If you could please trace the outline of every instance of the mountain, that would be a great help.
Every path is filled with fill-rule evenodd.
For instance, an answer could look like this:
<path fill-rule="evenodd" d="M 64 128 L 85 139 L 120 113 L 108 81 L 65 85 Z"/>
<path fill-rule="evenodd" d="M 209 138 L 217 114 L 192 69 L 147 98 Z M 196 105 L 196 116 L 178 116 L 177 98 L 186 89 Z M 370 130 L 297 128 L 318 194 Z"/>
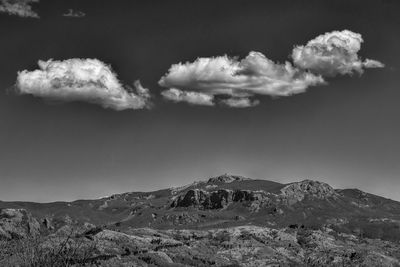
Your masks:
<path fill-rule="evenodd" d="M 367 229 L 384 224 L 397 224 L 400 220 L 400 203 L 389 199 L 366 193 L 356 189 L 334 189 L 326 183 L 309 180 L 285 184 L 264 180 L 257 180 L 227 174 L 175 188 L 171 188 L 150 192 L 130 192 L 92 200 L 79 200 L 71 202 L 38 203 L 26 202 L 0 202 L 0 208 L 26 209 L 39 221 L 46 221 L 56 228 L 70 221 L 74 223 L 91 223 L 97 225 L 117 225 L 122 229 L 133 227 L 150 227 L 159 229 L 178 228 L 188 228 L 203 229 L 249 224 L 261 226 L 284 227 L 294 224 L 311 226 L 326 225 L 338 227 L 347 232 L 354 231 L 358 228 L 363 227 Z M 392 232 L 387 238 L 397 237 L 397 232 Z"/>
<path fill-rule="evenodd" d="M 0 202 L 0 239 L 8 240 L 24 238 L 28 236 L 63 234 L 74 228 L 76 237 L 103 242 L 112 242 L 102 245 L 114 251 L 112 255 L 124 254 L 123 249 L 118 242 L 127 243 L 125 247 L 131 247 L 130 242 L 145 242 L 141 245 L 153 253 L 150 262 L 174 263 L 179 262 L 185 266 L 207 266 L 211 265 L 222 266 L 236 263 L 240 266 L 259 266 L 266 255 L 289 265 L 309 264 L 339 266 L 345 262 L 372 266 L 377 259 L 392 266 L 400 266 L 400 203 L 395 201 L 354 189 L 335 189 L 323 182 L 308 180 L 285 184 L 264 180 L 256 180 L 239 176 L 225 174 L 184 186 L 149 192 L 130 192 L 92 200 L 79 200 L 71 202 L 38 203 L 26 202 Z M 247 261 L 234 257 L 232 253 L 239 253 L 242 247 L 259 247 L 260 255 L 252 255 L 252 260 Z M 178 260 L 171 256 L 177 246 L 183 251 L 190 250 L 196 251 L 196 258 L 187 251 L 181 254 L 184 259 Z M 208 259 L 208 254 L 213 255 L 217 253 L 229 253 L 230 256 Z M 156 249 L 152 242 L 163 244 L 163 238 L 171 245 Z M 364 251 L 376 251 L 375 257 Z M 317 248 L 314 256 L 310 251 Z M 213 244 L 213 250 L 206 245 Z M 284 245 L 285 250 L 277 250 Z M 213 262 L 204 262 L 199 258 Z M 390 255 L 383 253 L 390 250 Z"/>

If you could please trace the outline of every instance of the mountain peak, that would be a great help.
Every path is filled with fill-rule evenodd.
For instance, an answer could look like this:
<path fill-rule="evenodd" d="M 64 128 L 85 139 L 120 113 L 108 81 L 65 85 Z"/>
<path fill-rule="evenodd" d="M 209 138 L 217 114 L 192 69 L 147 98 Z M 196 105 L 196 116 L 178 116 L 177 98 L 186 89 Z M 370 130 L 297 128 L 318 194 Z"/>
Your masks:
<path fill-rule="evenodd" d="M 225 174 L 215 177 L 213 177 L 209 178 L 207 182 L 208 184 L 215 183 L 229 183 L 239 181 L 250 180 L 252 179 L 248 178 L 242 176 L 232 175 L 225 173 Z"/>

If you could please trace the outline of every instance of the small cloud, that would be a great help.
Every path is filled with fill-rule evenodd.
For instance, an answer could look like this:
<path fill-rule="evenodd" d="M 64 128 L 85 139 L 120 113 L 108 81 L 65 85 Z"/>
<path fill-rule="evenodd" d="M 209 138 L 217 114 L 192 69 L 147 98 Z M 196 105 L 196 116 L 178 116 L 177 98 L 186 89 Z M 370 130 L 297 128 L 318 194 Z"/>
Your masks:
<path fill-rule="evenodd" d="M 151 96 L 148 89 L 142 87 L 139 81 L 136 81 L 133 88 L 123 86 L 118 79 L 116 74 L 112 71 L 111 67 L 96 59 L 81 59 L 75 58 L 62 61 L 52 60 L 45 61 L 39 60 L 38 64 L 39 69 L 32 71 L 25 70 L 18 73 L 16 85 L 17 92 L 24 94 L 29 94 L 49 100 L 55 101 L 66 102 L 79 101 L 97 104 L 105 108 L 110 108 L 115 110 L 138 109 L 149 108 Z"/>
<path fill-rule="evenodd" d="M 38 0 L 0 0 L 0 12 L 2 13 L 6 13 L 10 15 L 14 15 L 22 17 L 39 18 L 39 16 L 36 12 L 32 10 L 31 4 L 33 3 L 37 3 L 40 1 Z"/>
<path fill-rule="evenodd" d="M 311 72 L 325 76 L 334 76 L 339 74 L 343 75 L 347 74 L 351 74 L 355 72 L 362 74 L 365 68 L 380 68 L 384 67 L 384 64 L 378 61 L 369 59 L 363 61 L 359 58 L 358 53 L 361 47 L 363 40 L 361 34 L 347 30 L 330 32 L 320 35 L 309 41 L 306 45 L 293 47 L 292 58 L 295 65 L 299 68 L 311 71 Z"/>
<path fill-rule="evenodd" d="M 81 18 L 86 16 L 86 13 L 83 12 L 78 10 L 76 11 L 72 9 L 69 9 L 68 12 L 63 14 L 64 17 Z"/>
<path fill-rule="evenodd" d="M 168 100 L 176 103 L 179 102 L 186 102 L 193 105 L 198 105 L 213 106 L 214 104 L 214 96 L 212 95 L 207 94 L 198 92 L 188 91 L 183 91 L 175 88 L 171 88 L 171 89 L 166 90 L 161 93 L 164 98 Z"/>
<path fill-rule="evenodd" d="M 241 98 L 231 98 L 225 99 L 220 101 L 220 103 L 229 107 L 236 108 L 245 108 L 257 106 L 260 102 L 259 100 L 252 100 L 249 98 L 243 97 Z"/>
<path fill-rule="evenodd" d="M 366 68 L 384 68 L 385 66 L 384 64 L 376 60 L 367 59 L 363 62 L 363 66 Z"/>

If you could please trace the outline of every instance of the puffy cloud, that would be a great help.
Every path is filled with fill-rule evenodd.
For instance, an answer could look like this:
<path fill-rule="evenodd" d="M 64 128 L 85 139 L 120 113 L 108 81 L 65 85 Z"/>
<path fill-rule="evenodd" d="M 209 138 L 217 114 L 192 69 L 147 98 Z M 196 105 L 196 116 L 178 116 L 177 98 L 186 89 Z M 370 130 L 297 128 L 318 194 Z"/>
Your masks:
<path fill-rule="evenodd" d="M 0 12 L 6 13 L 10 15 L 16 15 L 22 17 L 40 18 L 39 17 L 39 16 L 36 12 L 32 10 L 31 4 L 33 3 L 37 3 L 40 1 L 38 0 L 0 0 Z"/>
<path fill-rule="evenodd" d="M 80 101 L 92 103 L 100 105 L 105 108 L 110 108 L 115 110 L 138 109 L 149 107 L 150 101 L 150 97 L 149 90 L 142 87 L 139 81 L 136 81 L 133 88 L 123 86 L 117 78 L 116 74 L 112 71 L 111 67 L 96 59 L 79 59 L 75 58 L 62 61 L 55 61 L 51 60 L 38 62 L 39 69 L 32 71 L 25 70 L 18 73 L 16 85 L 17 91 L 22 94 L 29 94 L 46 99 L 65 102 L 76 101 Z"/>
<path fill-rule="evenodd" d="M 68 12 L 63 14 L 64 17 L 79 18 L 85 17 L 87 15 L 83 12 L 78 10 L 79 11 L 72 10 L 74 9 L 69 9 Z"/>
<path fill-rule="evenodd" d="M 220 95 L 229 97 L 219 101 L 220 104 L 231 107 L 248 107 L 257 105 L 260 101 L 249 98 L 259 95 L 280 96 L 288 96 L 304 92 L 311 86 L 326 84 L 324 77 L 339 75 L 350 74 L 354 72 L 363 73 L 365 68 L 383 68 L 384 64 L 376 60 L 367 59 L 363 61 L 357 56 L 363 40 L 361 35 L 347 30 L 330 32 L 319 36 L 302 46 L 295 46 L 292 52 L 293 66 L 290 62 L 280 63 L 275 63 L 260 52 L 250 52 L 245 58 L 241 59 L 224 56 L 198 58 L 193 62 L 173 64 L 168 71 L 159 81 L 159 85 L 170 89 L 163 92 L 163 96 L 176 102 L 185 101 L 194 104 L 204 104 L 204 101 L 195 101 L 185 95 L 189 92 L 197 96 L 201 95 L 208 99 L 207 103 L 216 102 L 209 97 Z"/>
<path fill-rule="evenodd" d="M 214 104 L 214 96 L 208 94 L 190 91 L 183 91 L 175 88 L 171 88 L 171 89 L 166 90 L 161 93 L 163 97 L 173 102 L 186 102 L 190 104 L 196 105 L 200 105 L 213 106 Z"/>
<path fill-rule="evenodd" d="M 229 107 L 236 108 L 242 108 L 253 107 L 259 104 L 261 102 L 258 100 L 252 100 L 249 98 L 245 97 L 237 98 L 234 97 L 232 98 L 225 99 L 220 101 L 220 103 Z"/>
<path fill-rule="evenodd" d="M 256 52 L 250 52 L 248 56 L 240 61 L 236 58 L 229 58 L 227 55 L 223 56 L 207 58 L 198 58 L 196 61 L 176 64 L 172 65 L 167 74 L 160 79 L 159 84 L 164 87 L 171 88 L 175 88 L 184 91 L 196 91 L 211 95 L 250 96 L 257 94 L 276 96 L 287 96 L 304 92 L 307 87 L 324 83 L 323 77 L 304 71 L 300 71 L 294 67 L 288 62 L 281 64 L 275 63 L 267 58 L 262 53 Z"/>
<path fill-rule="evenodd" d="M 306 45 L 293 47 L 292 58 L 295 65 L 299 68 L 309 70 L 314 73 L 321 74 L 324 76 L 334 76 L 338 74 L 351 74 L 354 72 L 363 73 L 363 68 L 380 68 L 385 66 L 379 61 L 369 59 L 362 61 L 357 54 L 361 47 L 363 40 L 361 35 L 348 30 L 329 32 L 318 36 L 314 39 L 309 41 Z"/>

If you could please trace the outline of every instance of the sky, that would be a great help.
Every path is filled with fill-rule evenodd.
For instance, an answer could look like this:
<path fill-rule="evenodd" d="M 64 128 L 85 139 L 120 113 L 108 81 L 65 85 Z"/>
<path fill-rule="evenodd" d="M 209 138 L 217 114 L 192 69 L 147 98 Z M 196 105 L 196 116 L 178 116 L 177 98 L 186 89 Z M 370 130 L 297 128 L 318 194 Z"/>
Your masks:
<path fill-rule="evenodd" d="M 286 183 L 308 179 L 323 181 L 336 188 L 354 188 L 400 201 L 400 108 L 399 73 L 400 51 L 400 2 L 396 0 L 379 0 L 235 1 L 231 0 L 207 1 L 170 0 L 166 1 L 57 0 L 21 1 L 15 6 L 12 1 L 0 0 L 0 7 L 0 180 L 0 199 L 44 202 L 93 198 L 130 191 L 148 191 L 182 185 L 225 173 Z"/>

